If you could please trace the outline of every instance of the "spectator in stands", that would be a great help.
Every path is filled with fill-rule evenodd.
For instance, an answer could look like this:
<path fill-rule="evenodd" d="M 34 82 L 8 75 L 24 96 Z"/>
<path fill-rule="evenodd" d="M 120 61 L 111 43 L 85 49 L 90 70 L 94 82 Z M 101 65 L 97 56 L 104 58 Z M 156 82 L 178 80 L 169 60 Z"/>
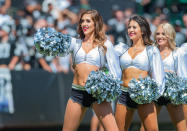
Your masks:
<path fill-rule="evenodd" d="M 180 20 L 175 20 L 174 26 L 176 33 L 176 39 L 175 37 L 176 46 L 179 47 L 186 41 L 186 37 L 184 33 L 182 31 L 182 24 Z"/>
<path fill-rule="evenodd" d="M 62 72 L 66 74 L 68 74 L 71 68 L 70 65 L 71 67 L 71 59 L 70 55 L 68 55 L 64 57 L 58 57 L 54 58 L 52 64 L 51 62 L 51 67 L 54 73 L 55 71 L 57 73 L 58 72 Z"/>
<path fill-rule="evenodd" d="M 69 7 L 70 7 L 71 3 L 67 0 L 44 0 L 42 4 L 42 11 L 51 15 L 55 20 L 59 18 L 60 16 L 61 18 L 61 12 Z"/>
<path fill-rule="evenodd" d="M 70 20 L 70 24 L 72 24 L 72 25 L 77 23 L 78 21 L 78 19 L 77 14 L 74 13 L 67 9 L 65 9 L 61 12 L 62 14 L 61 15 L 68 18 Z"/>
<path fill-rule="evenodd" d="M 71 7 L 70 5 L 67 9 L 76 14 L 79 14 L 80 8 L 81 8 L 79 4 L 79 1 L 75 0 L 69 0 Z"/>
<path fill-rule="evenodd" d="M 15 45 L 11 43 L 10 44 L 9 37 L 8 33 L 9 33 L 7 28 L 0 27 L 0 68 L 10 68 L 8 69 L 13 70 L 15 68 L 16 64 L 19 60 L 19 56 L 14 52 L 16 52 L 15 49 Z"/>
<path fill-rule="evenodd" d="M 151 32 L 155 32 L 155 31 L 157 27 L 161 22 L 161 18 L 158 16 L 154 16 L 156 17 L 152 18 L 152 20 L 150 24 L 150 26 Z M 151 38 L 153 41 L 154 37 L 153 34 L 152 34 Z"/>
<path fill-rule="evenodd" d="M 181 31 L 183 34 L 184 32 L 186 39 L 187 37 L 187 14 L 184 14 L 182 17 L 183 22 L 184 26 Z M 186 41 L 187 43 L 187 38 Z"/>
<path fill-rule="evenodd" d="M 24 9 L 26 16 L 31 16 L 34 20 L 34 21 L 38 19 L 42 16 L 41 5 L 37 2 L 39 1 L 33 0 L 25 0 L 24 3 Z"/>
<path fill-rule="evenodd" d="M 90 10 L 91 8 L 91 7 L 88 0 L 80 0 L 80 12 L 82 12 L 86 10 Z"/>
<path fill-rule="evenodd" d="M 7 12 L 11 5 L 11 0 L 1 0 L 0 3 L 0 14 L 7 14 Z"/>
<path fill-rule="evenodd" d="M 125 23 L 125 34 L 123 38 L 124 38 L 124 43 L 128 44 L 129 46 L 131 43 L 131 41 L 128 35 L 127 30 L 129 20 L 132 15 L 133 15 L 134 11 L 134 10 L 130 8 L 126 8 L 128 9 L 125 9 L 124 13 Z"/>
<path fill-rule="evenodd" d="M 114 36 L 115 40 L 115 43 L 119 41 L 120 41 L 124 42 L 125 30 L 125 19 L 124 14 L 122 10 L 116 10 L 114 16 L 114 18 L 108 20 L 107 24 L 109 25 L 111 31 Z"/>
<path fill-rule="evenodd" d="M 73 29 L 73 25 L 77 23 L 78 18 L 76 14 L 72 12 L 67 9 L 64 9 L 64 10 L 60 12 L 60 15 L 57 20 L 57 29 L 60 30 L 66 30 L 67 32 L 68 27 L 72 27 Z"/>
<path fill-rule="evenodd" d="M 34 47 L 33 38 L 33 29 L 34 22 L 33 18 L 29 15 L 25 15 L 27 14 L 22 10 L 21 9 L 17 11 L 17 14 L 15 18 L 16 30 L 16 39 L 15 44 L 18 49 L 21 53 L 20 61 L 19 64 L 22 68 L 21 69 L 29 70 L 34 67 L 35 55 L 35 51 L 33 45 Z M 17 70 L 18 68 L 20 66 L 17 66 Z"/>
<path fill-rule="evenodd" d="M 0 3 L 0 21 L 1 19 L 0 23 L 0 27 L 1 26 L 7 26 L 5 27 L 4 28 L 8 27 L 6 28 L 9 29 L 8 33 L 9 37 L 9 41 L 12 41 L 12 43 L 15 39 L 14 32 L 15 34 L 15 25 L 14 20 L 8 13 L 8 11 L 11 5 L 11 0 L 1 0 Z"/>

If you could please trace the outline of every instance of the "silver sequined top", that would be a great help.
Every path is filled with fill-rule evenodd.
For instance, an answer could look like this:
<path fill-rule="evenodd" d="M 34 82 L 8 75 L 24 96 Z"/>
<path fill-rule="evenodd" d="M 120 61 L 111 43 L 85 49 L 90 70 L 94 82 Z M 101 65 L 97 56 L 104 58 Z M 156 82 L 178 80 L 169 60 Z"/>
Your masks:
<path fill-rule="evenodd" d="M 147 54 L 146 47 L 143 51 L 134 58 L 132 59 L 127 50 L 122 56 L 121 54 L 120 60 L 120 64 L 123 71 L 124 69 L 132 67 L 147 71 L 149 71 L 149 62 Z M 142 59 L 143 58 L 145 59 Z"/>
<path fill-rule="evenodd" d="M 105 40 L 107 41 L 103 44 L 105 45 L 107 49 L 106 53 L 104 53 L 104 49 L 98 46 L 94 48 L 87 53 L 86 53 L 82 47 L 82 40 L 74 38 L 72 38 L 70 49 L 72 56 L 74 66 L 75 65 L 82 63 L 89 63 L 87 64 L 98 66 L 99 68 L 106 67 L 108 68 L 110 73 L 115 77 L 117 78 L 121 78 L 121 72 L 119 63 L 119 59 L 116 54 L 112 44 L 109 40 Z"/>
<path fill-rule="evenodd" d="M 178 76 L 185 78 L 187 78 L 187 43 L 184 43 L 183 45 L 175 50 L 171 53 L 170 54 L 170 55 L 163 60 L 164 68 L 164 70 L 175 72 L 176 72 Z"/>

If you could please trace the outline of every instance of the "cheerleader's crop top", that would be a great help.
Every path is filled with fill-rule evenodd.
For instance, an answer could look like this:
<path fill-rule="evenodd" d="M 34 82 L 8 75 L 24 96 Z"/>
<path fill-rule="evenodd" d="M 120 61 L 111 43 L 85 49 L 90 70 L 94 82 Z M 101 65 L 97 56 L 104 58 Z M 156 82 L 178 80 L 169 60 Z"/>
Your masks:
<path fill-rule="evenodd" d="M 147 71 L 149 71 L 149 62 L 148 60 L 146 48 L 144 50 L 134 58 L 132 59 L 127 50 L 120 58 L 120 63 L 122 70 L 126 69 L 127 68 L 132 67 Z M 145 59 L 142 59 L 143 58 Z"/>
<path fill-rule="evenodd" d="M 175 72 L 175 66 L 174 61 L 173 52 L 172 52 L 168 55 L 170 56 L 167 56 L 164 60 L 163 58 L 164 70 L 166 70 L 170 71 Z"/>
<path fill-rule="evenodd" d="M 115 46 L 115 49 L 120 61 L 120 65 L 122 70 L 132 67 L 134 68 L 138 68 L 138 69 L 147 71 L 152 78 L 158 83 L 159 91 L 161 93 L 163 93 L 165 84 L 165 74 L 162 60 L 160 54 L 159 50 L 154 46 L 146 46 L 146 48 L 133 59 L 131 57 L 128 53 L 128 49 L 130 48 L 127 44 L 121 43 L 119 43 L 119 44 Z"/>
<path fill-rule="evenodd" d="M 164 70 L 173 71 L 171 72 L 176 72 L 178 76 L 185 78 L 187 78 L 187 43 L 184 43 L 183 45 L 175 50 L 171 53 L 170 54 L 170 55 L 163 60 L 164 68 Z"/>
<path fill-rule="evenodd" d="M 82 63 L 89 63 L 87 64 L 98 66 L 99 68 L 106 67 L 108 68 L 110 73 L 115 77 L 117 78 L 121 78 L 121 71 L 119 63 L 119 58 L 116 54 L 114 48 L 112 44 L 109 40 L 106 40 L 104 44 L 106 47 L 107 48 L 106 53 L 105 53 L 103 48 L 98 46 L 94 48 L 87 53 L 86 53 L 82 47 L 82 40 L 74 38 L 71 39 L 70 51 L 72 55 L 73 65 L 76 65 Z"/>
<path fill-rule="evenodd" d="M 98 47 L 98 46 L 94 48 L 87 53 L 86 53 L 82 47 L 81 45 L 80 49 L 75 53 L 77 54 L 74 54 L 74 61 L 73 61 L 75 65 L 82 63 L 86 63 L 100 67 L 103 67 L 104 66 L 104 62 L 103 59 L 105 59 L 100 57 L 103 57 L 102 52 Z"/>

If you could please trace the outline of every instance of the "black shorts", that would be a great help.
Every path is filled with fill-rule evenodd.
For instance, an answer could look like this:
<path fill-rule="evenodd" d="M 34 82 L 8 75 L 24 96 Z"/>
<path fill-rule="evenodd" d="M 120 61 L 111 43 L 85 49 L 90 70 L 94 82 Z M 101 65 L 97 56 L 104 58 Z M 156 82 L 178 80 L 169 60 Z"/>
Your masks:
<path fill-rule="evenodd" d="M 168 106 L 166 105 L 171 104 L 170 100 L 162 96 L 161 97 L 160 96 L 156 102 L 155 100 L 155 104 L 159 106 L 165 106 L 163 105 Z"/>
<path fill-rule="evenodd" d="M 137 109 L 138 105 L 138 103 L 134 102 L 130 97 L 129 93 L 127 92 L 122 91 L 122 94 L 119 96 L 118 101 L 117 103 L 120 104 L 122 104 L 128 107 L 128 108 L 132 108 Z"/>
<path fill-rule="evenodd" d="M 85 91 L 74 89 L 72 88 L 71 92 L 71 96 L 70 99 L 71 99 L 75 102 L 79 103 L 80 104 L 84 107 L 89 107 L 95 102 L 96 102 L 97 99 L 93 98 L 92 95 L 87 93 L 87 91 Z"/>

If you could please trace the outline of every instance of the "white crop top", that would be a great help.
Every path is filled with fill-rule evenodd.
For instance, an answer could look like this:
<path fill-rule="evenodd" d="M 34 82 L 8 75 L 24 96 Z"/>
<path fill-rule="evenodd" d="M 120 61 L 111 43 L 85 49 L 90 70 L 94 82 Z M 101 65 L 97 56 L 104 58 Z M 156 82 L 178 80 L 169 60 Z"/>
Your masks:
<path fill-rule="evenodd" d="M 119 58 L 116 54 L 114 48 L 112 44 L 109 40 L 106 40 L 104 44 L 106 48 L 106 53 L 105 53 L 103 48 L 98 46 L 94 48 L 87 53 L 86 53 L 82 47 L 82 40 L 78 39 L 72 38 L 70 47 L 70 51 L 72 55 L 73 64 L 76 65 L 82 63 L 89 63 L 87 64 L 98 66 L 99 68 L 106 67 L 108 68 L 110 73 L 115 77 L 120 79 L 121 77 L 121 71 L 119 63 Z"/>
<path fill-rule="evenodd" d="M 148 60 L 146 48 L 142 51 L 142 52 L 135 56 L 136 57 L 132 59 L 132 58 L 128 52 L 128 49 L 120 58 L 120 64 L 123 71 L 124 69 L 132 67 L 147 71 L 149 71 L 149 60 Z"/>

